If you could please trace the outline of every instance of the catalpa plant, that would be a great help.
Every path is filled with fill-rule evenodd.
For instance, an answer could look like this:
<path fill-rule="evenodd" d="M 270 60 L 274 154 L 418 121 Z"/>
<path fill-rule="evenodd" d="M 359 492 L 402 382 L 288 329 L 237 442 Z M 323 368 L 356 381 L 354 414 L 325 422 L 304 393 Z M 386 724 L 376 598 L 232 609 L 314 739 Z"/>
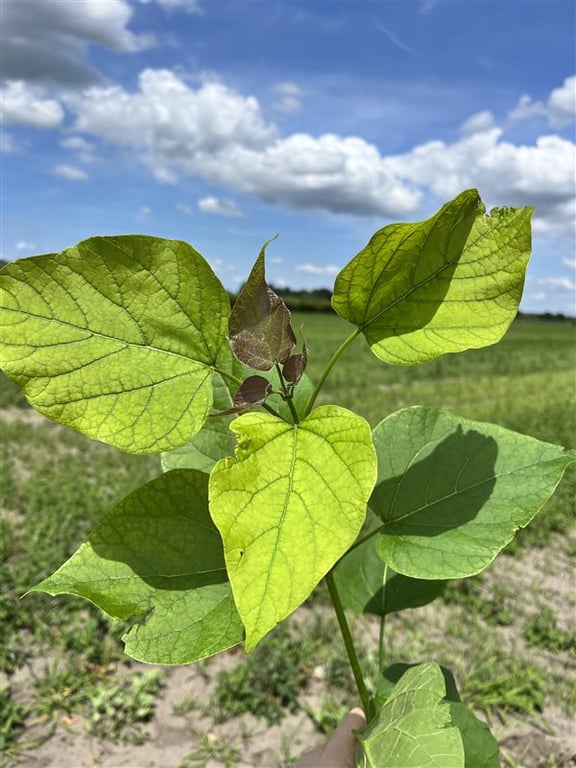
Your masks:
<path fill-rule="evenodd" d="M 2 368 L 42 415 L 130 453 L 160 453 L 163 474 L 135 491 L 107 513 L 71 558 L 32 590 L 82 596 L 127 626 L 124 639 L 127 654 L 146 663 L 188 664 L 243 643 L 247 652 L 304 602 L 322 579 L 327 582 L 369 725 L 358 737 L 358 765 L 376 768 L 498 766 L 498 746 L 487 728 L 460 701 L 451 674 L 432 662 L 386 668 L 381 646 L 377 689 L 368 691 L 346 619 L 345 608 L 380 616 L 429 603 L 439 594 L 446 580 L 479 574 L 544 505 L 576 454 L 492 424 L 474 422 L 437 409 L 414 406 L 386 416 L 372 431 L 364 418 L 336 404 L 315 406 L 316 399 L 333 366 L 351 343 L 362 336 L 376 357 L 388 365 L 417 365 L 442 355 L 498 343 L 517 313 L 530 249 L 530 208 L 499 208 L 487 215 L 477 192 L 468 189 L 424 222 L 391 224 L 378 231 L 335 278 L 333 310 L 353 326 L 315 385 L 306 377 L 307 348 L 298 346 L 287 306 L 265 282 L 265 245 L 231 311 L 226 291 L 202 256 L 187 243 L 139 235 L 91 238 L 61 252 L 15 261 L 1 271 Z"/>

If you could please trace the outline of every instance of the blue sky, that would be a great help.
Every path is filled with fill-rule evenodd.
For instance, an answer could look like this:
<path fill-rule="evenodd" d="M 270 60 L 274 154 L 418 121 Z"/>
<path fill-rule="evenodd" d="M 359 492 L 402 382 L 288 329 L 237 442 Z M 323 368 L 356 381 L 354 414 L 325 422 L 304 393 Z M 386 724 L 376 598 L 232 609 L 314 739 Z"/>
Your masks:
<path fill-rule="evenodd" d="M 155 0 L 3 0 L 2 185 L 1 251 L 4 259 L 60 250 L 94 234 L 138 232 L 189 240 L 210 262 L 227 287 L 235 290 L 246 276 L 262 243 L 279 231 L 280 237 L 268 250 L 268 279 L 292 287 L 331 287 L 337 271 L 387 222 L 424 219 L 465 188 L 477 186 L 487 206 L 534 205 L 534 248 L 522 309 L 575 314 L 575 225 L 576 7 L 572 1 L 457 2 L 426 0 L 391 2 Z"/>

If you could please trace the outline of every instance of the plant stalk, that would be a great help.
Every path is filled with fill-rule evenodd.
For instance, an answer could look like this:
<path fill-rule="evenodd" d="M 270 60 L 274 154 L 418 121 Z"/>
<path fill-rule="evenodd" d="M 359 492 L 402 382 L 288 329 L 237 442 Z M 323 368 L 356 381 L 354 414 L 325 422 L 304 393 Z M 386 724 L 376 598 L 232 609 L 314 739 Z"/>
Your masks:
<path fill-rule="evenodd" d="M 356 328 L 342 343 L 334 353 L 318 382 L 312 394 L 306 410 L 305 416 L 307 416 L 311 411 L 319 393 L 332 369 L 344 351 L 356 338 L 361 332 L 359 328 Z"/>
<path fill-rule="evenodd" d="M 300 420 L 295 408 L 293 401 L 293 397 L 286 386 L 286 383 L 282 374 L 282 372 L 278 363 L 277 362 L 275 366 L 278 375 L 283 394 L 283 397 L 289 408 L 294 422 L 294 424 L 298 424 Z"/>
<path fill-rule="evenodd" d="M 369 693 L 365 684 L 360 665 L 345 614 L 332 573 L 331 571 L 325 577 L 328 588 L 334 607 L 336 615 L 356 684 L 363 708 L 367 718 L 370 717 L 371 706 Z"/>
<path fill-rule="evenodd" d="M 382 614 L 380 618 L 379 637 L 379 650 L 378 654 L 379 666 L 379 673 L 382 674 L 385 664 L 385 654 L 384 643 L 385 633 L 386 611 L 387 588 L 388 572 L 388 565 L 386 562 L 385 564 L 383 576 L 382 595 L 381 606 Z"/>

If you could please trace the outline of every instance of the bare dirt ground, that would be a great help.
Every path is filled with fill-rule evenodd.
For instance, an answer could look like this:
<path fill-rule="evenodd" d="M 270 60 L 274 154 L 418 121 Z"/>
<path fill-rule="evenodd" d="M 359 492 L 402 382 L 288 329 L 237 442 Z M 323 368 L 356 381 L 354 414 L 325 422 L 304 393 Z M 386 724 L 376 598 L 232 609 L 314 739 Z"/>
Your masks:
<path fill-rule="evenodd" d="M 248 714 L 217 726 L 203 706 L 209 699 L 219 670 L 230 669 L 242 660 L 242 654 L 237 651 L 220 655 L 198 666 L 164 669 L 165 686 L 157 701 L 155 716 L 147 728 L 149 739 L 143 744 L 120 745 L 94 739 L 86 734 L 82 717 L 61 718 L 52 736 L 23 755 L 20 764 L 26 768 L 172 768 L 184 767 L 227 768 L 289 768 L 306 749 L 322 742 L 324 738 L 316 729 L 310 717 L 303 712 L 287 715 L 279 726 L 268 726 L 266 722 Z M 559 707 L 553 704 L 535 716 L 491 718 L 490 725 L 501 746 L 503 768 L 573 768 L 576 764 L 576 723 Z M 521 560 L 505 558 L 498 568 L 512 570 L 519 584 L 535 575 L 523 576 L 525 558 L 530 558 L 548 587 L 553 604 L 560 604 L 574 585 L 570 574 L 550 571 L 548 577 L 538 566 L 550 564 L 544 551 L 526 553 Z M 440 631 L 450 608 L 442 605 L 432 605 L 418 611 L 419 622 L 433 635 Z M 319 711 L 325 691 L 320 673 L 317 679 L 312 679 L 301 700 L 302 704 Z M 550 653 L 550 674 L 554 677 L 565 675 L 576 681 L 576 659 L 566 666 Z M 197 706 L 193 711 L 183 715 L 174 714 L 181 703 L 192 699 Z M 134 663 L 130 667 L 131 672 L 148 671 L 150 666 Z M 25 673 L 12 682 L 23 690 L 26 685 Z M 505 631 L 512 643 L 516 629 L 508 626 Z M 366 627 L 368 636 L 376 633 L 376 625 Z M 304 606 L 299 613 L 309 610 Z M 494 578 L 502 575 L 496 571 Z"/>

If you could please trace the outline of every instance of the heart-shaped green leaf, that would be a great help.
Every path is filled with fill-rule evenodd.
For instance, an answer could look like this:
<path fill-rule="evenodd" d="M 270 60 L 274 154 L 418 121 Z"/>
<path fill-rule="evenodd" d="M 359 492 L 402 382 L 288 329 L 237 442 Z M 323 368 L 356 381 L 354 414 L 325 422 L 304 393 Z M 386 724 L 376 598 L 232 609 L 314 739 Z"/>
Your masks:
<path fill-rule="evenodd" d="M 461 735 L 451 721 L 450 705 L 444 701 L 446 694 L 446 684 L 440 667 L 436 664 L 426 663 L 408 669 L 393 688 L 387 700 L 374 719 L 358 737 L 362 747 L 367 768 L 443 768 L 465 768 L 465 755 Z"/>
<path fill-rule="evenodd" d="M 133 235 L 114 237 L 94 237 L 58 254 L 28 258 L 7 265 L 0 274 L 2 299 L 0 313 L 2 345 L 1 364 L 4 371 L 20 386 L 31 404 L 43 415 L 132 453 L 150 453 L 180 446 L 202 427 L 212 404 L 212 366 L 226 337 L 229 301 L 225 291 L 205 260 L 189 245 L 180 241 Z"/>
<path fill-rule="evenodd" d="M 510 541 L 518 529 L 527 525 L 555 490 L 566 467 L 576 460 L 576 453 L 494 425 L 467 420 L 437 409 L 414 407 L 396 412 L 381 422 L 372 432 L 378 456 L 378 480 L 369 504 L 384 524 L 376 542 L 377 553 L 396 571 L 415 578 L 440 579 L 466 577 L 482 571 Z"/>
<path fill-rule="evenodd" d="M 494 344 L 501 338 L 515 317 L 522 292 L 525 271 L 531 248 L 530 220 L 532 208 L 495 208 L 488 217 L 476 190 L 469 190 L 462 193 L 428 220 L 414 224 L 403 223 L 386 226 L 375 234 L 367 246 L 337 275 L 332 302 L 336 312 L 359 328 L 364 334 L 374 354 L 388 363 L 407 365 L 423 362 L 447 353 Z"/>
<path fill-rule="evenodd" d="M 272 368 L 275 363 L 285 363 L 296 343 L 296 338 L 290 322 L 290 312 L 284 302 L 267 284 L 265 278 L 265 255 L 266 243 L 261 250 L 248 279 L 237 298 L 231 313 L 229 322 L 230 344 L 238 360 L 254 369 L 266 371 Z"/>
<path fill-rule="evenodd" d="M 174 470 L 146 484 L 124 499 L 98 523 L 88 539 L 65 564 L 32 590 L 52 594 L 75 594 L 90 600 L 113 618 L 133 622 L 124 637 L 127 655 L 149 663 L 182 664 L 198 660 L 242 642 L 243 629 L 235 607 L 226 573 L 221 538 L 208 513 L 208 475 L 192 470 Z"/>
<path fill-rule="evenodd" d="M 338 406 L 321 406 L 296 426 L 266 413 L 247 413 L 233 420 L 231 428 L 238 436 L 235 458 L 224 459 L 215 466 L 210 477 L 210 511 L 223 539 L 227 568 L 239 613 L 246 628 L 246 649 L 251 650 L 264 635 L 303 602 L 321 579 L 356 538 L 366 516 L 366 503 L 375 480 L 375 456 L 368 424 L 360 417 Z"/>

